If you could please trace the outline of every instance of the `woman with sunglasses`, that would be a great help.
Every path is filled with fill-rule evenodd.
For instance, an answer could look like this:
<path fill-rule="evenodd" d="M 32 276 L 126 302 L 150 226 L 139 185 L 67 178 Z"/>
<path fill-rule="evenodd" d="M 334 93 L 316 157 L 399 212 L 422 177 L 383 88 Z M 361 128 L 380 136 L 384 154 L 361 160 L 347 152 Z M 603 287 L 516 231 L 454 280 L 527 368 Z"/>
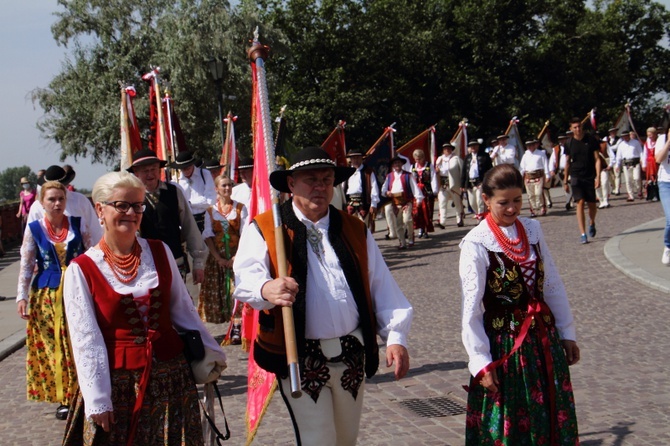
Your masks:
<path fill-rule="evenodd" d="M 64 296 L 80 390 L 66 428 L 63 445 L 121 444 L 136 445 L 154 444 L 177 445 L 203 445 L 197 391 L 190 367 L 183 354 L 183 342 L 176 331 L 198 330 L 207 351 L 214 351 L 221 366 L 225 365 L 225 354 L 200 320 L 169 248 L 162 241 L 141 239 L 136 236 L 145 208 L 145 187 L 134 175 L 124 172 L 113 172 L 102 176 L 94 185 L 92 199 L 104 230 L 102 239 L 73 262 L 65 277 Z"/>
<path fill-rule="evenodd" d="M 62 275 L 72 260 L 85 250 L 84 246 L 90 246 L 90 234 L 80 232 L 80 218 L 65 216 L 66 190 L 64 185 L 55 181 L 46 181 L 40 190 L 40 200 L 45 212 L 44 217 L 27 224 L 22 243 L 17 295 L 17 311 L 20 317 L 28 321 L 26 334 L 27 356 L 26 378 L 28 399 L 32 401 L 57 402 L 61 403 L 56 412 L 56 418 L 67 419 L 68 409 L 77 385 L 77 378 L 70 351 L 62 294 Z"/>
<path fill-rule="evenodd" d="M 203 321 L 211 323 L 223 323 L 233 318 L 224 343 L 241 344 L 241 304 L 238 311 L 234 315 L 235 303 L 232 297 L 234 278 L 232 267 L 238 245 L 240 235 L 244 227 L 244 223 L 247 219 L 247 209 L 243 204 L 232 200 L 231 194 L 234 183 L 230 178 L 224 175 L 216 176 L 215 182 L 217 197 L 217 203 L 205 212 L 204 230 L 202 236 L 209 249 L 209 254 L 205 266 L 205 279 L 201 287 L 199 298 L 198 313 Z"/>

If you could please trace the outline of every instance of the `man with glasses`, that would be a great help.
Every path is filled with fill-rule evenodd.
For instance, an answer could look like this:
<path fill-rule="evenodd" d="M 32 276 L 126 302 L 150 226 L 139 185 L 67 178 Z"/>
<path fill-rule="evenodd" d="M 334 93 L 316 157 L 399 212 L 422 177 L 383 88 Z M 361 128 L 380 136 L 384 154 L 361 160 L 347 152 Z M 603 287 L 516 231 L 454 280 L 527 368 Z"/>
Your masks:
<path fill-rule="evenodd" d="M 153 151 L 148 149 L 143 149 L 133 154 L 133 163 L 127 170 L 139 178 L 145 186 L 146 191 L 144 216 L 141 223 L 140 232 L 143 238 L 162 240 L 167 244 L 176 260 L 184 281 L 189 269 L 187 259 L 182 244 L 182 240 L 186 240 L 186 247 L 193 260 L 193 284 L 200 284 L 204 278 L 204 264 L 207 254 L 207 250 L 190 208 L 180 188 L 175 185 L 161 181 L 161 168 L 166 166 L 166 162 L 159 159 Z"/>

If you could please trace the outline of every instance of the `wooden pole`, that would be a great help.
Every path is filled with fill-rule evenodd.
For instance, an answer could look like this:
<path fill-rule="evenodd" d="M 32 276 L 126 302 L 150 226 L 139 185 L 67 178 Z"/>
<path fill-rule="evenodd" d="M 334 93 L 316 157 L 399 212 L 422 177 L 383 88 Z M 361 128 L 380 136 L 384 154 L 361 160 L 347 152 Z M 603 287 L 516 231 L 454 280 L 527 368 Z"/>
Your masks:
<path fill-rule="evenodd" d="M 265 75 L 264 60 L 269 56 L 269 47 L 260 44 L 258 37 L 258 30 L 256 29 L 252 46 L 248 49 L 248 57 L 257 67 L 257 87 L 261 106 L 262 124 L 264 137 L 266 162 L 269 174 L 275 169 L 275 154 L 270 114 L 267 85 Z M 293 311 L 291 307 L 282 307 L 282 314 L 291 394 L 294 399 L 302 395 L 300 383 L 300 378 Z M 284 231 L 279 206 L 279 192 L 275 190 L 272 199 L 272 208 L 275 231 L 278 271 L 278 277 L 286 277 L 288 273 L 288 266 L 286 256 L 284 238 Z"/>

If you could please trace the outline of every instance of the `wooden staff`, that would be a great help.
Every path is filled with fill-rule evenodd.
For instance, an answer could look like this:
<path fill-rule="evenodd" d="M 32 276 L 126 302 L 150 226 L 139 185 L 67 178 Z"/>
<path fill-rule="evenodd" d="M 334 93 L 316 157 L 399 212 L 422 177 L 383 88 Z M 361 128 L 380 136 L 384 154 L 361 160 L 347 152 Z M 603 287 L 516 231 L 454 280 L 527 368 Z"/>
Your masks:
<path fill-rule="evenodd" d="M 248 51 L 248 57 L 257 67 L 257 84 L 262 120 L 262 125 L 264 138 L 266 163 L 269 175 L 275 168 L 275 153 L 272 132 L 267 85 L 265 76 L 264 61 L 269 56 L 269 47 L 260 44 L 258 36 L 258 28 L 256 28 L 252 45 Z M 300 378 L 294 320 L 292 307 L 283 306 L 282 312 L 286 351 L 289 373 L 291 396 L 296 398 L 301 397 Z M 288 277 L 288 268 L 285 249 L 284 232 L 279 205 L 279 191 L 274 190 L 272 201 L 272 208 L 275 231 L 278 271 L 278 277 Z"/>

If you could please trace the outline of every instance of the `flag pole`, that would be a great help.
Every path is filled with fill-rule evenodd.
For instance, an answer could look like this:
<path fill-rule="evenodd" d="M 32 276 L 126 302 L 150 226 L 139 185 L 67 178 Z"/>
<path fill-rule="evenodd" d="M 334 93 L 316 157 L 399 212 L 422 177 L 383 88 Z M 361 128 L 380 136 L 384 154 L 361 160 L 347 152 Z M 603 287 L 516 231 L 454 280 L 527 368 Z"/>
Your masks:
<path fill-rule="evenodd" d="M 258 28 L 256 28 L 252 45 L 248 51 L 248 57 L 255 64 L 257 71 L 257 81 L 259 100 L 261 108 L 262 126 L 264 137 L 264 151 L 269 174 L 275 169 L 275 162 L 270 113 L 267 84 L 265 75 L 264 60 L 269 56 L 269 47 L 260 44 L 258 34 Z M 285 337 L 285 342 L 290 384 L 291 396 L 295 398 L 301 397 L 300 378 L 293 311 L 291 307 L 283 306 L 282 314 Z M 279 205 L 279 191 L 274 190 L 272 200 L 272 209 L 275 232 L 278 269 L 278 277 L 284 277 L 288 276 L 288 270 L 284 239 L 284 234 Z M 263 179 L 269 182 L 269 178 Z"/>
<path fill-rule="evenodd" d="M 541 141 L 542 137 L 543 137 L 546 130 L 550 122 L 551 121 L 547 120 L 544 125 L 542 129 L 538 135 L 537 139 Z"/>

